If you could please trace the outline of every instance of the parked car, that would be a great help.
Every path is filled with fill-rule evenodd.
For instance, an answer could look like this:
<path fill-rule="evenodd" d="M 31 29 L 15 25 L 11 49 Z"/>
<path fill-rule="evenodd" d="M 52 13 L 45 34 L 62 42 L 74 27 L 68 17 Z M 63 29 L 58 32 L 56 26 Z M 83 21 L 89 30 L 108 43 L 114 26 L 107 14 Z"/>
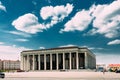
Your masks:
<path fill-rule="evenodd" d="M 116 70 L 116 73 L 120 73 L 120 70 Z"/>
<path fill-rule="evenodd" d="M 98 67 L 97 70 L 99 72 L 103 72 L 104 70 L 104 68 L 102 67 Z"/>
<path fill-rule="evenodd" d="M 23 70 L 17 70 L 17 72 L 26 72 Z"/>
<path fill-rule="evenodd" d="M 5 74 L 2 72 L 0 72 L 0 78 L 5 78 Z"/>

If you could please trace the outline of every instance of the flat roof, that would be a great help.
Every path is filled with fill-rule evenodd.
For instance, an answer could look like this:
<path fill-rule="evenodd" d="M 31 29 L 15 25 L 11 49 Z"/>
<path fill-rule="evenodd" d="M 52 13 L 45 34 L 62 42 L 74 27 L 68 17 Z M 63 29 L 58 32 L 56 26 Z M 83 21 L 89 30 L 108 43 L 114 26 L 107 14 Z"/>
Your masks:
<path fill-rule="evenodd" d="M 83 49 L 89 49 L 86 47 L 81 47 L 75 46 L 72 46 L 68 47 L 60 47 L 54 48 L 44 49 L 32 50 L 26 50 L 21 52 L 25 52 L 36 51 L 43 51 L 48 50 L 52 50 L 65 49 L 70 49 L 74 48 Z"/>
<path fill-rule="evenodd" d="M 86 47 L 82 47 L 74 46 L 70 46 L 68 47 L 62 47 L 52 48 L 44 49 L 32 50 L 27 50 L 20 52 L 22 53 L 26 52 L 39 51 L 43 51 L 50 50 L 54 50 L 67 49 L 86 49 L 89 53 L 90 54 L 95 56 L 95 54 L 93 54 L 91 50 L 90 50 Z"/>

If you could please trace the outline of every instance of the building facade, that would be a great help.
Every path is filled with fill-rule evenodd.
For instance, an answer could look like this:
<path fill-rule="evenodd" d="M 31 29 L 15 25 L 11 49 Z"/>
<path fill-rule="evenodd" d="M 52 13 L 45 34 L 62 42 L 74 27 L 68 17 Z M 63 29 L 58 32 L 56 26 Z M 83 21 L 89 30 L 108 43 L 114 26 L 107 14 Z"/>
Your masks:
<path fill-rule="evenodd" d="M 2 63 L 3 70 L 19 70 L 20 68 L 20 61 L 19 60 L 13 61 L 15 60 L 3 60 Z"/>
<path fill-rule="evenodd" d="M 96 67 L 96 57 L 90 50 L 86 48 L 72 47 L 61 47 L 59 48 L 44 49 L 40 50 L 34 50 L 22 51 L 21 54 L 21 70 L 66 70 L 64 69 L 71 70 L 86 69 L 90 68 L 91 69 L 95 69 Z"/>
<path fill-rule="evenodd" d="M 0 70 L 4 69 L 3 68 L 3 63 L 1 59 L 0 60 Z"/>
<path fill-rule="evenodd" d="M 109 71 L 113 71 L 113 72 L 117 70 L 120 70 L 120 64 L 109 64 L 107 67 Z"/>

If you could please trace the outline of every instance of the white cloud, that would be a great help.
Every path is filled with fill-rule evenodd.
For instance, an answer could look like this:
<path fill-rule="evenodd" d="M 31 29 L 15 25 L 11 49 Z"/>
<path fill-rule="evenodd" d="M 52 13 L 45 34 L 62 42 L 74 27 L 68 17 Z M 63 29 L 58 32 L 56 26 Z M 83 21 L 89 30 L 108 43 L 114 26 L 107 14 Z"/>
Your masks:
<path fill-rule="evenodd" d="M 91 50 L 103 50 L 105 48 L 97 47 L 93 47 L 87 46 L 83 46 L 81 47 L 86 47 Z"/>
<path fill-rule="evenodd" d="M 120 32 L 120 0 L 117 0 L 113 1 L 113 2 L 109 4 L 97 5 L 92 5 L 88 10 L 84 10 L 84 9 L 76 13 L 76 15 L 70 20 L 65 24 L 65 28 L 60 30 L 60 33 L 65 32 L 73 31 L 77 30 L 80 31 L 84 31 L 87 27 L 88 29 L 88 25 L 93 21 L 93 27 L 88 33 L 88 35 L 92 34 L 93 35 L 98 33 L 103 35 L 108 38 L 110 38 L 119 37 L 120 35 L 119 36 Z"/>
<path fill-rule="evenodd" d="M 76 46 L 81 47 L 85 47 L 91 50 L 103 50 L 104 48 L 99 47 L 95 47 L 85 46 L 87 45 L 82 46 L 70 44 L 66 45 L 58 46 L 60 47 L 69 47 Z"/>
<path fill-rule="evenodd" d="M 6 12 L 6 7 L 2 5 L 2 2 L 0 0 L 0 10 L 2 10 Z"/>
<path fill-rule="evenodd" d="M 46 25 L 49 29 L 50 26 L 52 26 L 57 23 L 61 21 L 71 13 L 73 9 L 73 6 L 70 4 L 65 5 L 67 6 L 61 5 L 62 6 L 58 6 L 52 7 L 54 6 L 48 6 L 44 7 L 40 10 L 40 14 L 41 16 L 44 20 L 51 19 L 51 22 L 46 24 Z"/>
<path fill-rule="evenodd" d="M 45 20 L 49 18 L 51 18 L 51 21 L 47 23 L 43 22 L 42 24 L 38 22 L 38 16 L 37 18 L 34 14 L 28 13 L 19 17 L 15 20 L 12 22 L 12 24 L 17 30 L 32 34 L 36 34 L 38 32 L 43 32 L 43 30 L 45 30 L 49 28 L 55 24 L 61 21 L 70 14 L 73 8 L 73 6 L 69 4 L 65 5 L 67 6 L 55 6 L 57 7 L 50 6 L 44 7 L 40 10 L 40 14 L 43 19 Z"/>
<path fill-rule="evenodd" d="M 28 34 L 23 32 L 15 31 L 11 31 L 7 32 L 12 34 L 21 36 L 26 37 L 30 37 L 32 36 Z"/>
<path fill-rule="evenodd" d="M 58 47 L 69 47 L 76 46 L 78 45 L 69 44 L 67 45 L 63 45 Z"/>
<path fill-rule="evenodd" d="M 59 15 L 61 19 L 62 18 L 64 18 L 64 17 L 69 15 L 67 14 L 70 14 L 73 8 L 73 6 L 69 4 L 68 4 L 65 6 L 61 5 L 63 6 L 55 6 L 57 7 L 49 6 L 43 7 L 40 12 L 41 17 L 45 20 L 51 17 L 53 20 L 58 20 Z"/>
<path fill-rule="evenodd" d="M 21 16 L 17 19 L 12 22 L 12 25 L 18 30 L 28 33 L 34 34 L 38 32 L 42 32 L 43 29 L 45 29 L 44 25 L 40 24 L 39 25 L 38 18 L 33 14 L 29 13 L 27 14 L 26 14 L 22 16 Z"/>
<path fill-rule="evenodd" d="M 0 42 L 0 45 L 4 44 L 4 42 Z"/>
<path fill-rule="evenodd" d="M 24 50 L 29 50 L 29 49 L 22 47 L 16 47 L 15 45 L 11 46 L 0 45 L 0 59 L 14 60 L 18 60 L 16 59 L 20 58 L 20 52 Z"/>
<path fill-rule="evenodd" d="M 23 42 L 30 41 L 27 39 L 16 39 L 16 41 Z"/>
<path fill-rule="evenodd" d="M 45 49 L 45 47 L 38 47 L 41 49 Z"/>
<path fill-rule="evenodd" d="M 108 42 L 108 45 L 115 45 L 120 44 L 120 40 L 118 39 Z"/>
<path fill-rule="evenodd" d="M 65 24 L 65 28 L 63 29 L 61 29 L 60 33 L 65 32 L 78 30 L 79 31 L 84 31 L 88 26 L 92 20 L 93 18 L 94 17 L 90 16 L 90 12 L 86 10 L 82 10 L 82 11 L 77 12 L 75 16 L 69 21 Z"/>
<path fill-rule="evenodd" d="M 94 34 L 99 33 L 104 35 L 105 37 L 110 38 L 118 37 L 120 33 L 120 0 L 116 0 L 118 1 L 115 1 L 108 5 L 101 5 L 95 6 L 97 7 L 93 10 L 93 14 L 92 14 L 95 18 L 93 22 L 93 24 L 94 28 L 92 29 L 95 29 L 91 31 L 93 35 L 94 32 Z"/>

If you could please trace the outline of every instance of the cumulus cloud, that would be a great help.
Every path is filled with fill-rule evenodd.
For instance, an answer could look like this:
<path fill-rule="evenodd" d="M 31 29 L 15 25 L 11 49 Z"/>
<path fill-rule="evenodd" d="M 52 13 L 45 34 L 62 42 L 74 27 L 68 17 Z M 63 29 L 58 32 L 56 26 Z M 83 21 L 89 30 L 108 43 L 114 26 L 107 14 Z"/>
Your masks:
<path fill-rule="evenodd" d="M 92 29 L 95 29 L 91 31 L 92 33 L 93 34 L 100 33 L 98 34 L 103 34 L 105 37 L 110 38 L 118 37 L 120 33 L 120 7 L 119 3 L 120 5 L 120 0 L 116 0 L 118 1 L 115 1 L 110 4 L 104 5 L 100 5 L 96 6 L 96 7 L 93 11 L 92 17 L 93 15 L 95 18 L 93 21 L 93 26 L 94 28 Z"/>
<path fill-rule="evenodd" d="M 120 40 L 118 39 L 108 42 L 108 45 L 115 45 L 120 44 Z"/>
<path fill-rule="evenodd" d="M 39 47 L 39 49 L 45 49 L 45 47 L 41 47 L 43 46 Z"/>
<path fill-rule="evenodd" d="M 19 56 L 20 59 L 20 52 L 24 50 L 30 50 L 24 47 L 16 47 L 15 45 L 11 46 L 6 46 L 8 45 L 4 46 L 6 45 L 0 45 L 0 59 L 14 60 L 17 60 Z M 3 55 L 3 53 L 4 53 L 4 54 Z"/>
<path fill-rule="evenodd" d="M 28 13 L 19 17 L 15 20 L 12 22 L 12 24 L 17 30 L 32 34 L 36 34 L 38 32 L 43 32 L 43 30 L 49 29 L 49 28 L 55 24 L 56 24 L 61 21 L 70 14 L 73 9 L 73 6 L 69 4 L 65 5 L 67 6 L 57 6 L 55 7 L 51 6 L 43 7 L 40 11 L 40 16 L 44 19 L 42 20 L 47 20 L 49 17 L 51 20 L 52 21 L 45 23 L 47 22 L 39 23 L 38 21 L 38 17 L 37 17 L 33 14 L 32 13 Z"/>
<path fill-rule="evenodd" d="M 51 19 L 51 22 L 46 24 L 47 27 L 53 26 L 55 24 L 61 21 L 71 13 L 73 9 L 73 6 L 70 4 L 66 4 L 66 6 L 62 5 L 61 6 L 57 6 L 53 7 L 54 6 L 48 6 L 44 7 L 40 10 L 40 14 L 43 20 Z"/>
<path fill-rule="evenodd" d="M 58 47 L 69 47 L 76 46 L 78 45 L 69 44 L 67 45 L 63 45 Z"/>
<path fill-rule="evenodd" d="M 38 32 L 42 32 L 43 29 L 45 29 L 44 25 L 43 25 L 38 22 L 38 18 L 33 14 L 29 13 L 28 14 L 24 14 L 26 15 L 21 16 L 17 19 L 12 22 L 12 25 L 18 30 L 28 33 L 34 34 Z"/>
<path fill-rule="evenodd" d="M 65 6 L 61 5 L 63 6 L 55 6 L 57 7 L 49 6 L 43 7 L 40 12 L 41 17 L 45 20 L 51 17 L 52 19 L 56 19 L 60 16 L 62 18 L 63 18 L 69 14 L 70 14 L 73 8 L 73 6 L 69 4 L 68 4 Z"/>
<path fill-rule="evenodd" d="M 82 10 L 82 11 L 77 12 L 75 16 L 69 21 L 65 24 L 65 28 L 63 29 L 61 29 L 60 33 L 65 32 L 78 30 L 79 31 L 84 31 L 88 26 L 93 18 L 94 17 L 90 16 L 90 12 L 86 10 Z"/>
<path fill-rule="evenodd" d="M 2 4 L 1 0 L 0 3 L 0 10 L 6 11 L 6 7 L 3 5 Z"/>
<path fill-rule="evenodd" d="M 30 41 L 27 39 L 16 39 L 16 41 L 23 42 Z"/>
<path fill-rule="evenodd" d="M 93 35 L 97 34 L 98 33 L 103 35 L 108 38 L 111 38 L 118 37 L 120 33 L 120 7 L 119 3 L 120 5 L 120 0 L 116 0 L 114 1 L 110 4 L 96 5 L 92 5 L 88 10 L 84 10 L 84 9 L 76 13 L 75 16 L 64 25 L 65 27 L 65 28 L 60 30 L 61 34 L 63 32 L 76 31 L 74 30 L 83 31 L 87 28 L 88 28 L 88 26 L 92 21 L 93 26 L 91 30 L 87 33 L 90 35 L 90 34 Z"/>

